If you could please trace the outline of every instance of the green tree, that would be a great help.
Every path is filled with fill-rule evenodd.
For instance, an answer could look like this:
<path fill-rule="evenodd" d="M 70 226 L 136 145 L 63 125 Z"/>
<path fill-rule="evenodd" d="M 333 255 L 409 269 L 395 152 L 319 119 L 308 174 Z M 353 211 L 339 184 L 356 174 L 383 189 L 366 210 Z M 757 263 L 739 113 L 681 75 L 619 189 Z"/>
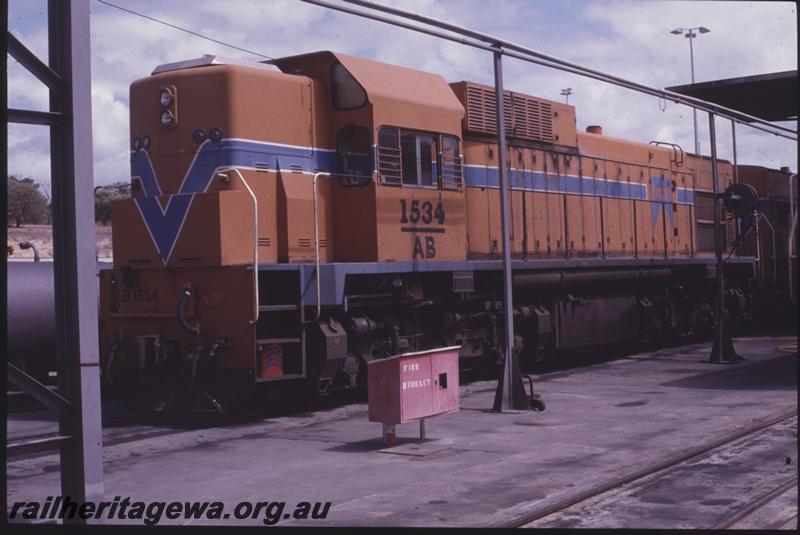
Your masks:
<path fill-rule="evenodd" d="M 9 175 L 7 182 L 8 206 L 7 222 L 14 222 L 16 227 L 20 227 L 22 223 L 39 224 L 47 221 L 49 214 L 48 201 L 40 190 L 38 185 L 32 178 Z"/>
<path fill-rule="evenodd" d="M 116 182 L 109 185 L 95 188 L 95 218 L 96 222 L 100 222 L 104 225 L 108 225 L 111 220 L 112 208 L 112 202 L 116 200 L 130 197 L 130 183 L 124 182 Z"/>

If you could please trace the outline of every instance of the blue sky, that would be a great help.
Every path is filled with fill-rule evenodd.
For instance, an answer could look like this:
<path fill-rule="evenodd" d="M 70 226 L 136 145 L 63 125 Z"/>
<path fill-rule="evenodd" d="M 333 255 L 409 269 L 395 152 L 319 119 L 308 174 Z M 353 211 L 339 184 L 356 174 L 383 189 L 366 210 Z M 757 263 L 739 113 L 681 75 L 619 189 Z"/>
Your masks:
<path fill-rule="evenodd" d="M 659 88 L 690 82 L 688 40 L 668 33 L 675 27 L 707 26 L 712 31 L 695 39 L 695 64 L 697 81 L 797 69 L 796 3 L 792 2 L 739 2 L 579 0 L 544 1 L 526 0 L 380 0 L 508 39 L 552 55 Z M 276 57 L 329 49 L 443 74 L 448 81 L 469 80 L 492 84 L 492 57 L 484 52 L 294 0 L 109 0 L 114 3 L 239 46 Z M 234 50 L 123 12 L 91 0 L 93 133 L 96 184 L 129 179 L 128 88 L 133 80 L 147 76 L 156 65 L 211 54 L 257 60 L 256 56 Z M 691 110 L 581 77 L 511 59 L 504 62 L 506 88 L 560 101 L 560 88 L 572 87 L 570 103 L 576 105 L 578 129 L 594 123 L 602 125 L 606 134 L 646 142 L 653 139 L 675 142 L 690 150 L 693 146 Z M 48 138 L 45 127 L 9 125 L 9 172 L 28 176 L 49 183 Z M 738 159 L 744 163 L 797 169 L 797 144 L 741 126 L 737 127 Z M 9 0 L 9 30 L 46 61 L 46 0 Z M 47 110 L 47 92 L 40 83 L 9 57 L 8 79 L 10 107 Z M 717 121 L 718 153 L 723 158 L 733 157 L 729 121 Z M 701 152 L 708 154 L 708 119 L 699 114 Z"/>

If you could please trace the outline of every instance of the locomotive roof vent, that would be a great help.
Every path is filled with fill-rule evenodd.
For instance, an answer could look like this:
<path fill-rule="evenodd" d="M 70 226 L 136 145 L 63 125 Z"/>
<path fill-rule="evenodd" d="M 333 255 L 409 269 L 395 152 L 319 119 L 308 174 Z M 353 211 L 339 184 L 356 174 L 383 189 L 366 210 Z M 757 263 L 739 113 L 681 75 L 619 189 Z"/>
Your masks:
<path fill-rule="evenodd" d="M 237 65 L 273 71 L 276 69 L 272 66 L 257 62 L 206 54 L 198 58 L 163 64 L 157 66 L 150 74 L 153 75 L 160 73 L 198 67 L 217 65 Z"/>
<path fill-rule="evenodd" d="M 553 109 L 552 102 L 528 95 L 505 90 L 504 95 L 504 121 L 507 133 L 514 137 L 551 143 L 557 139 L 554 132 L 554 118 L 558 116 L 558 111 Z M 465 108 L 464 127 L 467 131 L 486 134 L 496 134 L 497 126 L 495 88 L 472 82 L 459 82 L 451 85 Z"/>
<path fill-rule="evenodd" d="M 591 125 L 586 127 L 586 132 L 594 134 L 601 135 L 603 134 L 603 130 L 601 126 L 597 125 Z"/>

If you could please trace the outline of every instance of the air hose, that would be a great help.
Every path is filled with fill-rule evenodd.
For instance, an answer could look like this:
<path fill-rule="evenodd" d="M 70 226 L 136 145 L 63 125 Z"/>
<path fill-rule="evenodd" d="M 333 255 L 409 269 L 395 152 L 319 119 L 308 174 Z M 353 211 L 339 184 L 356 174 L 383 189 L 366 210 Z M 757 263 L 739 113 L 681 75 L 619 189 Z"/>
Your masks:
<path fill-rule="evenodd" d="M 200 331 L 199 325 L 189 323 L 185 315 L 185 307 L 192 295 L 192 289 L 187 286 L 183 290 L 179 304 L 177 313 L 180 326 L 187 332 L 191 334 L 195 337 L 199 337 Z"/>

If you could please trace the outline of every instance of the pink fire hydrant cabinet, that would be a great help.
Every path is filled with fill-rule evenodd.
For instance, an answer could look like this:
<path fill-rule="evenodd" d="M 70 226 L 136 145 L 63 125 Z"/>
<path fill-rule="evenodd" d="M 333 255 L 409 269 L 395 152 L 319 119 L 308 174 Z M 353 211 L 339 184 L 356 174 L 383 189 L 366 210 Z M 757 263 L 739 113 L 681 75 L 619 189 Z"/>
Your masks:
<path fill-rule="evenodd" d="M 394 425 L 420 419 L 420 436 L 424 439 L 424 419 L 435 415 L 459 411 L 460 406 L 459 387 L 459 368 L 458 357 L 460 346 L 442 348 L 405 354 L 368 362 L 368 393 L 369 421 L 384 423 L 384 438 L 390 443 L 394 443 Z"/>

